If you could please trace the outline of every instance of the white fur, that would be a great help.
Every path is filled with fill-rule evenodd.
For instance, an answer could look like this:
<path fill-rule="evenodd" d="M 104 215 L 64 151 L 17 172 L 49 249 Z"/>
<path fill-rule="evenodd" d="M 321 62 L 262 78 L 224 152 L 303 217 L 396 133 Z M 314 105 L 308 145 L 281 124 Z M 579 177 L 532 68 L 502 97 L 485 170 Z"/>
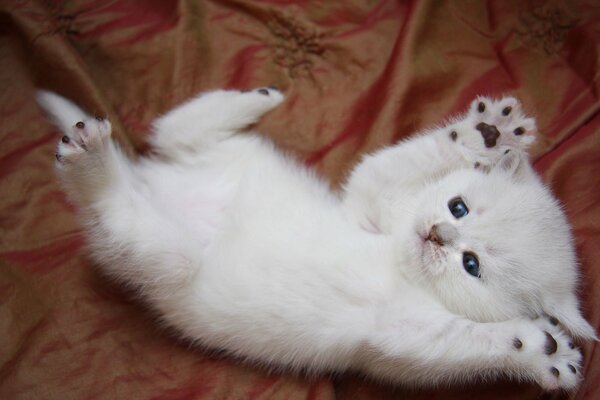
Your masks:
<path fill-rule="evenodd" d="M 376 378 L 405 384 L 430 385 L 505 376 L 537 382 L 546 389 L 575 387 L 580 378 L 581 354 L 569 346 L 569 334 L 585 339 L 596 338 L 593 329 L 581 316 L 575 294 L 577 277 L 571 234 L 561 208 L 529 167 L 524 151 L 535 133 L 535 121 L 524 116 L 516 99 L 477 99 L 467 113 L 445 125 L 368 156 L 353 170 L 342 194 L 333 193 L 314 173 L 274 148 L 272 143 L 255 133 L 238 133 L 284 100 L 277 90 L 264 88 L 249 92 L 214 91 L 192 99 L 157 120 L 150 140 L 160 156 L 131 162 L 110 139 L 110 123 L 82 115 L 78 107 L 53 93 L 41 92 L 37 99 L 70 139 L 59 142 L 57 167 L 66 192 L 79 207 L 93 255 L 105 272 L 137 288 L 169 324 L 197 343 L 270 366 L 317 371 L 359 370 Z M 482 121 L 496 126 L 501 134 L 495 147 L 487 148 L 475 125 Z M 481 260 L 481 279 L 468 274 L 461 264 L 464 250 L 476 252 Z M 448 200 L 460 194 L 471 211 L 465 218 L 455 219 L 448 210 Z M 442 247 L 425 239 L 435 223 L 448 241 Z M 558 344 L 558 351 L 546 355 L 546 330 Z M 560 319 L 560 327 L 548 323 L 547 313 Z M 512 131 L 522 125 L 527 133 L 517 137 Z M 513 108 L 509 116 L 500 115 L 507 104 Z M 486 111 L 477 111 L 478 102 L 485 102 Z M 80 118 L 85 126 L 73 126 Z"/>

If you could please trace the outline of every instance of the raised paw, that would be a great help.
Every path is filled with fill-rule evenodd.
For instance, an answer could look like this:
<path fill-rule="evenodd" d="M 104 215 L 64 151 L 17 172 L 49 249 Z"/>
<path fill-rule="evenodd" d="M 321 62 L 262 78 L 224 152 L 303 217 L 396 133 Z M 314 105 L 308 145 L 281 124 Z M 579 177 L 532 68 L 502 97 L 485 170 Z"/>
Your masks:
<path fill-rule="evenodd" d="M 85 153 L 94 153 L 101 149 L 107 142 L 111 134 L 111 125 L 109 121 L 100 117 L 86 119 L 82 121 L 75 122 L 71 129 L 67 131 L 58 143 L 57 147 L 56 156 L 59 166 L 67 165 L 78 161 Z"/>
<path fill-rule="evenodd" d="M 532 372 L 538 384 L 547 390 L 563 389 L 568 390 L 575 388 L 581 379 L 581 366 L 582 356 L 570 337 L 563 331 L 555 318 L 543 317 L 535 320 L 514 336 L 512 344 L 513 351 L 517 357 L 526 365 L 528 370 Z"/>
<path fill-rule="evenodd" d="M 463 156 L 470 164 L 477 168 L 488 169 L 496 165 L 507 152 L 513 150 L 524 153 L 529 145 L 535 140 L 534 135 L 536 131 L 535 120 L 526 116 L 523 112 L 521 105 L 518 100 L 512 97 L 506 97 L 499 100 L 495 100 L 485 97 L 479 97 L 472 102 L 467 114 L 447 126 L 449 140 L 458 144 L 462 147 Z"/>

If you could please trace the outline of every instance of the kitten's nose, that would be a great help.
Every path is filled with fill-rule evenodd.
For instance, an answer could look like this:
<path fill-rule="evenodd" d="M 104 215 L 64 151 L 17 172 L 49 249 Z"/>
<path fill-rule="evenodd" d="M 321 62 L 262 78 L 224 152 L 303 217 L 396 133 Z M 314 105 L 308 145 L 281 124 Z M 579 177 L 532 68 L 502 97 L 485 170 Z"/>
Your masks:
<path fill-rule="evenodd" d="M 458 236 L 458 232 L 455 227 L 447 223 L 443 222 L 438 224 L 433 225 L 426 240 L 431 241 L 441 246 L 447 244 L 451 244 Z"/>

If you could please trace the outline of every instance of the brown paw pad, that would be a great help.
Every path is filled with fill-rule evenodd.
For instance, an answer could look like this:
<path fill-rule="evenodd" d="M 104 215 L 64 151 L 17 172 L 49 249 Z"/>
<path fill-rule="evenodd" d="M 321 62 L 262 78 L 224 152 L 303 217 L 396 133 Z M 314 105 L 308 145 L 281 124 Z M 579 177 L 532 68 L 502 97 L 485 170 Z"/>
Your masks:
<path fill-rule="evenodd" d="M 477 124 L 475 128 L 479 130 L 484 140 L 485 146 L 488 148 L 494 147 L 497 143 L 497 139 L 500 137 L 500 133 L 497 128 L 493 125 L 489 125 L 483 122 Z"/>
<path fill-rule="evenodd" d="M 545 354 L 548 355 L 554 354 L 557 351 L 558 345 L 556 341 L 553 337 L 552 335 L 547 332 L 544 332 L 546 336 L 545 350 Z"/>

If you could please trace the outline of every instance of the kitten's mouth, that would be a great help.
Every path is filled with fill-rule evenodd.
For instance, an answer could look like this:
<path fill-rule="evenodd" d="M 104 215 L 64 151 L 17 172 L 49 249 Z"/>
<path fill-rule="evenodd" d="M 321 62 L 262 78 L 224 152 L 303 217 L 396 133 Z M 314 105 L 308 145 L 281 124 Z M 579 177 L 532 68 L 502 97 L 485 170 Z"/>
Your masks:
<path fill-rule="evenodd" d="M 439 260 L 443 258 L 445 258 L 445 252 L 441 249 L 443 248 L 436 243 L 428 240 L 427 239 L 423 245 L 423 253 L 435 259 Z"/>
<path fill-rule="evenodd" d="M 438 269 L 437 265 L 446 260 L 447 255 L 441 246 L 436 242 L 431 240 L 429 233 L 418 232 L 419 241 L 420 249 L 420 257 L 424 267 L 432 272 Z"/>

